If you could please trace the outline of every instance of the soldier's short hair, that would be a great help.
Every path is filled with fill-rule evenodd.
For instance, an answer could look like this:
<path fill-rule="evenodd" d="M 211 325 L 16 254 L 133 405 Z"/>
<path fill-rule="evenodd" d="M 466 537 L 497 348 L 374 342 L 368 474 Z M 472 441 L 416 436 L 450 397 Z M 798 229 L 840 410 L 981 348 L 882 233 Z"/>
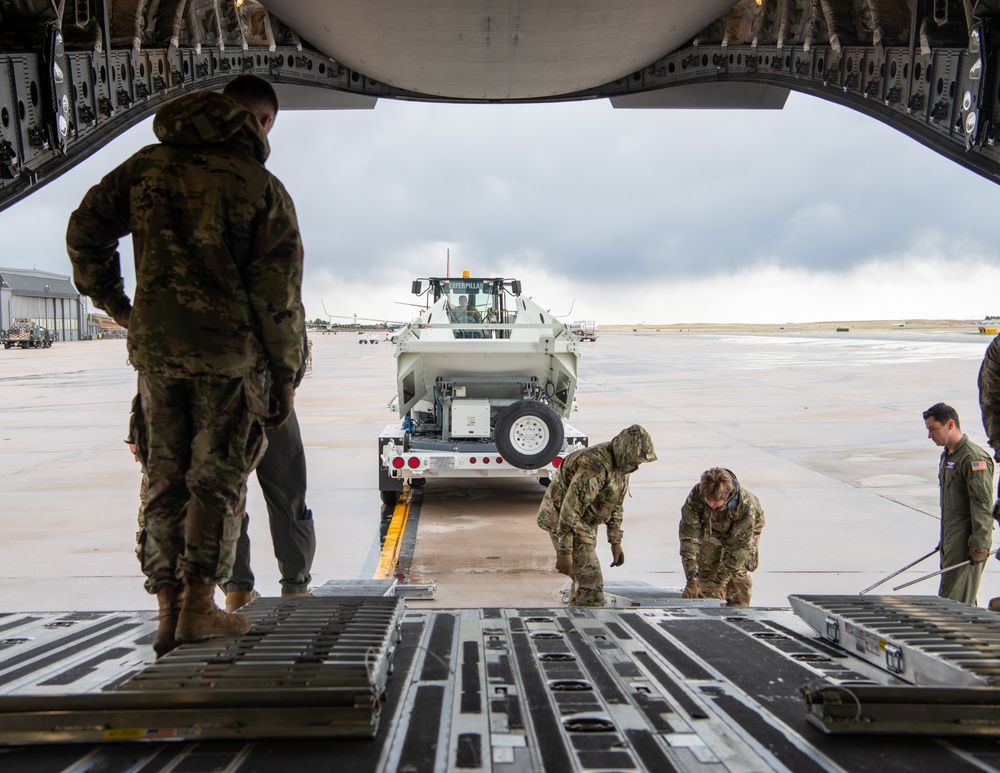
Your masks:
<path fill-rule="evenodd" d="M 250 74 L 241 74 L 229 82 L 222 91 L 223 95 L 254 111 L 261 108 L 268 109 L 277 117 L 279 107 L 275 90 L 269 82 L 257 76 Z"/>
<path fill-rule="evenodd" d="M 727 500 L 735 491 L 735 486 L 729 471 L 723 468 L 716 467 L 706 470 L 702 475 L 698 485 L 699 494 L 703 500 Z"/>
<path fill-rule="evenodd" d="M 952 407 L 940 401 L 923 412 L 922 416 L 924 420 L 933 419 L 940 424 L 944 424 L 949 420 L 953 420 L 957 429 L 960 429 L 960 423 L 957 411 Z"/>

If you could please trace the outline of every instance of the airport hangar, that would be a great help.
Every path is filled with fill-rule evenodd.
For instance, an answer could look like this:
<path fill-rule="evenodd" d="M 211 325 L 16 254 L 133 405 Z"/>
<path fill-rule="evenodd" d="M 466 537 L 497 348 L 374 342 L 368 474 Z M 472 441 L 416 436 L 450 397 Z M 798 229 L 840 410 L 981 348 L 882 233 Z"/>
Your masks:
<path fill-rule="evenodd" d="M 79 294 L 68 276 L 30 269 L 0 268 L 0 330 L 9 330 L 17 319 L 28 319 L 35 325 L 51 331 L 57 341 L 76 341 L 89 336 L 85 299 Z"/>
<path fill-rule="evenodd" d="M 838 103 L 883 122 L 990 180 L 1000 179 L 1000 102 L 996 34 L 1000 0 L 611 0 L 527 3 L 516 0 L 436 0 L 430 4 L 399 0 L 81 0 L 0 0 L 0 209 L 28 195 L 182 93 L 221 86 L 239 72 L 254 73 L 275 83 L 283 108 L 316 109 L 372 108 L 379 98 L 454 103 L 519 103 L 607 99 L 617 108 L 714 108 L 781 109 L 791 89 Z"/>

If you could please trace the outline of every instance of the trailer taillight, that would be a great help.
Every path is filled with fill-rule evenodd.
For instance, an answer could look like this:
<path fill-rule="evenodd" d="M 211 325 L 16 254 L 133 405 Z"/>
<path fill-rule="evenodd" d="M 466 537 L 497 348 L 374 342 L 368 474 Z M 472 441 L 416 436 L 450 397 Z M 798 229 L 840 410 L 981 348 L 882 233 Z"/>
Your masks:
<path fill-rule="evenodd" d="M 420 466 L 420 462 L 419 458 L 414 456 L 409 458 L 407 463 L 410 468 L 414 469 Z"/>
<path fill-rule="evenodd" d="M 394 457 L 391 463 L 394 469 L 401 469 L 404 465 L 404 461 L 402 457 Z"/>
<path fill-rule="evenodd" d="M 552 463 L 555 468 L 559 468 L 561 466 L 563 459 L 563 458 L 558 456 L 554 458 Z"/>

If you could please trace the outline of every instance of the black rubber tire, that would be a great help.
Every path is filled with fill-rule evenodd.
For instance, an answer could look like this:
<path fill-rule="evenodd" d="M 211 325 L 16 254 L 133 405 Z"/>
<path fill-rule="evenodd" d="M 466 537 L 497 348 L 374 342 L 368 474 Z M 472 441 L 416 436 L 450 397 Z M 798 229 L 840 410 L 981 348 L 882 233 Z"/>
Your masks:
<path fill-rule="evenodd" d="M 527 470 L 538 469 L 550 464 L 564 444 L 564 431 L 562 422 L 552 408 L 538 401 L 522 400 L 508 406 L 498 415 L 495 426 L 495 442 L 500 455 L 508 462 L 518 468 Z"/>
<path fill-rule="evenodd" d="M 391 490 L 382 490 L 380 493 L 381 502 L 388 507 L 393 508 L 397 505 L 400 497 L 400 492 Z"/>
<path fill-rule="evenodd" d="M 411 478 L 407 480 L 411 488 L 415 489 L 422 488 L 426 485 L 426 478 Z"/>

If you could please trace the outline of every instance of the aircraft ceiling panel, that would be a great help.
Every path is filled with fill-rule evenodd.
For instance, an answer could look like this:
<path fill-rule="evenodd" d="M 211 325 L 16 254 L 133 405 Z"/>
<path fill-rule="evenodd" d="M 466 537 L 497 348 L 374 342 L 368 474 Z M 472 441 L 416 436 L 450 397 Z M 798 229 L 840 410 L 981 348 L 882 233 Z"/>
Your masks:
<path fill-rule="evenodd" d="M 732 0 L 578 0 L 572 3 L 521 0 L 351 0 L 263 0 L 266 7 L 318 50 L 369 78 L 400 89 L 443 98 L 508 100 L 552 97 L 592 89 L 632 73 L 681 46 L 735 4 Z"/>
<path fill-rule="evenodd" d="M 721 82 L 679 86 L 668 89 L 644 91 L 609 98 L 612 106 L 617 109 L 725 109 L 782 110 L 789 94 L 789 89 L 766 84 Z"/>

